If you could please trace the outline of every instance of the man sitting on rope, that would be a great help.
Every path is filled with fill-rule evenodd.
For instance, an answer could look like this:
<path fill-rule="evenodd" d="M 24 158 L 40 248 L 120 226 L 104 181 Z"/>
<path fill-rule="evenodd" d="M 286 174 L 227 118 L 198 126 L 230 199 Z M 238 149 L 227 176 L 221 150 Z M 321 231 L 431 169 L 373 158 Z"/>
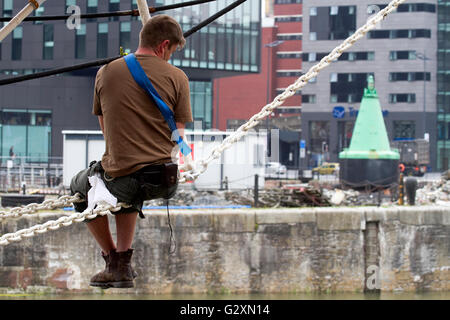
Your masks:
<path fill-rule="evenodd" d="M 169 199 L 175 194 L 179 180 L 178 168 L 172 157 L 172 153 L 176 144 L 171 138 L 173 133 L 161 111 L 134 79 L 128 61 L 120 58 L 99 69 L 96 77 L 93 110 L 93 114 L 97 115 L 105 138 L 106 148 L 101 162 L 92 162 L 88 168 L 80 172 L 71 180 L 71 194 L 80 193 L 86 201 L 76 204 L 75 209 L 80 212 L 84 211 L 88 206 L 87 194 L 90 188 L 88 179 L 94 176 L 100 176 L 107 189 L 117 200 L 132 205 L 115 213 L 117 236 L 117 244 L 112 240 L 107 214 L 88 221 L 87 226 L 102 250 L 102 256 L 106 262 L 106 269 L 91 278 L 90 286 L 125 288 L 133 287 L 136 274 L 131 266 L 132 246 L 137 215 L 144 219 L 142 212 L 143 201 L 158 198 Z M 181 27 L 174 19 L 166 15 L 157 15 L 148 21 L 141 30 L 139 47 L 133 56 L 142 67 L 162 100 L 169 106 L 181 138 L 186 122 L 193 122 L 190 102 L 189 82 L 185 72 L 167 63 L 176 48 L 182 48 L 185 43 Z"/>

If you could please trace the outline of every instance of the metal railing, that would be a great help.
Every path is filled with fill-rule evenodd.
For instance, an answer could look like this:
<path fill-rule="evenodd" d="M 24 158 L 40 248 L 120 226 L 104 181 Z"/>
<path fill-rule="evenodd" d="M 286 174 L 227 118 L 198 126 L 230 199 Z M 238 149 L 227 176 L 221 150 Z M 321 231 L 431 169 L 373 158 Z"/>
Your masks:
<path fill-rule="evenodd" d="M 7 192 L 23 190 L 23 188 L 36 188 L 57 187 L 62 183 L 63 169 L 63 161 L 62 157 L 49 157 L 47 162 L 32 162 L 34 157 L 0 157 L 0 192 Z"/>

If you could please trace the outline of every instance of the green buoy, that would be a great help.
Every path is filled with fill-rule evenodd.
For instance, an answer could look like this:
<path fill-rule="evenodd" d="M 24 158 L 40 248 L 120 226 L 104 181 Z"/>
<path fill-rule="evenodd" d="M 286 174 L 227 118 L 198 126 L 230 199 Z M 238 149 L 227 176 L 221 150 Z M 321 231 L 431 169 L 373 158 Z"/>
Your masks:
<path fill-rule="evenodd" d="M 391 149 L 377 93 L 374 86 L 374 80 L 373 76 L 369 76 L 368 81 L 368 86 L 364 91 L 364 96 L 363 96 L 350 143 L 350 147 L 345 149 L 339 153 L 340 171 L 340 177 L 341 183 L 355 188 L 368 186 L 387 187 L 398 181 L 398 167 L 400 155 L 395 149 Z"/>

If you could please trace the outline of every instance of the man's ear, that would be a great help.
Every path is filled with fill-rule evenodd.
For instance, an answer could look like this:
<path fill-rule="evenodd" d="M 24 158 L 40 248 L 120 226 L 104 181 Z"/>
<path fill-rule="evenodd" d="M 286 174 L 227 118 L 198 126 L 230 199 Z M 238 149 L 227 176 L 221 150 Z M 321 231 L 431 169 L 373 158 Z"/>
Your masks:
<path fill-rule="evenodd" d="M 161 48 L 165 48 L 168 49 L 170 45 L 170 41 L 166 39 L 167 40 L 164 40 L 161 44 Z"/>

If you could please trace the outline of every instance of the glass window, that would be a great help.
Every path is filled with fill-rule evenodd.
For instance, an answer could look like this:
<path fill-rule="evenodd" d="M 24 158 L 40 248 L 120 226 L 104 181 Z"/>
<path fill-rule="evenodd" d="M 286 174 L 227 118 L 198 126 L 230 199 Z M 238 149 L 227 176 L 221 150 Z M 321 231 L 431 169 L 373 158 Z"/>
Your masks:
<path fill-rule="evenodd" d="M 26 135 L 27 125 L 15 125 L 3 124 L 2 127 L 2 139 L 3 137 L 2 146 L 2 155 L 10 155 L 14 154 L 17 157 L 22 157 L 26 156 L 26 141 L 27 133 Z"/>
<path fill-rule="evenodd" d="M 67 10 L 69 6 L 76 5 L 76 0 L 66 0 L 66 4 L 64 13 L 67 13 Z"/>
<path fill-rule="evenodd" d="M 98 24 L 97 43 L 97 58 L 106 58 L 108 54 L 108 23 L 100 23 Z"/>
<path fill-rule="evenodd" d="M 131 23 L 129 22 L 121 22 L 120 25 L 120 38 L 119 42 L 121 47 L 123 47 L 124 52 L 129 53 L 131 52 Z"/>
<path fill-rule="evenodd" d="M 409 38 L 410 36 L 410 30 L 406 30 L 406 29 L 404 30 L 392 30 L 392 38 Z"/>
<path fill-rule="evenodd" d="M 25 161 L 32 161 L 47 162 L 50 150 L 51 128 L 51 111 L 47 110 L 6 109 L 1 110 L 2 125 L 0 127 L 0 134 L 2 142 L 1 153 L 6 156 L 13 154 L 18 157 L 26 157 Z"/>
<path fill-rule="evenodd" d="M 397 93 L 399 94 L 390 94 L 389 97 L 389 102 L 392 103 L 415 103 L 416 99 L 416 98 L 415 94 L 401 93 Z"/>
<path fill-rule="evenodd" d="M 34 16 L 43 16 L 44 14 L 45 8 L 43 4 L 41 4 L 38 8 L 34 10 Z M 36 24 L 40 24 L 43 22 L 41 21 L 35 21 L 32 23 Z"/>
<path fill-rule="evenodd" d="M 336 6 L 331 6 L 330 9 L 330 15 L 337 15 L 338 13 L 338 8 L 340 7 Z"/>
<path fill-rule="evenodd" d="M 394 131 L 394 139 L 396 139 L 415 138 L 415 122 L 413 121 L 393 121 Z"/>
<path fill-rule="evenodd" d="M 86 54 L 86 24 L 81 24 L 79 29 L 74 29 L 76 30 L 75 43 L 75 58 L 80 59 L 81 59 L 85 58 Z"/>
<path fill-rule="evenodd" d="M 337 73 L 330 73 L 330 82 L 337 82 Z"/>
<path fill-rule="evenodd" d="M 302 74 L 301 70 L 291 70 L 287 71 L 283 70 L 277 70 L 277 76 L 280 77 L 300 77 Z"/>
<path fill-rule="evenodd" d="M 329 157 L 328 150 L 330 134 L 330 121 L 309 121 L 309 133 L 310 138 L 309 145 L 309 149 L 311 152 L 310 165 L 315 166 L 323 162 L 323 161 L 327 161 Z"/>
<path fill-rule="evenodd" d="M 311 7 L 310 10 L 310 16 L 317 16 L 317 7 Z"/>
<path fill-rule="evenodd" d="M 11 125 L 27 125 L 30 123 L 30 119 L 29 115 L 26 110 L 22 109 L 16 109 L 18 110 L 10 109 L 4 109 L 2 112 L 2 124 Z"/>
<path fill-rule="evenodd" d="M 437 139 L 440 140 L 445 140 L 446 134 L 445 136 L 445 131 L 446 127 L 445 126 L 445 122 L 443 121 L 438 121 L 437 126 Z"/>
<path fill-rule="evenodd" d="M 52 24 L 45 24 L 43 27 L 43 38 L 44 36 L 43 43 L 43 59 L 45 60 L 49 60 L 53 59 L 54 37 L 54 25 Z"/>
<path fill-rule="evenodd" d="M 350 145 L 351 140 L 353 132 L 355 122 L 353 121 L 338 121 L 338 150 L 341 151 L 345 148 L 349 147 Z"/>
<path fill-rule="evenodd" d="M 14 29 L 13 33 L 12 42 L 12 60 L 21 60 L 22 54 L 22 46 L 23 30 L 23 26 L 19 26 Z"/>
<path fill-rule="evenodd" d="M 133 10 L 137 10 L 138 8 L 137 4 L 137 0 L 132 0 L 131 5 L 131 9 Z M 140 16 L 133 16 L 132 15 L 131 20 L 140 20 Z"/>
<path fill-rule="evenodd" d="M 199 81 L 190 81 L 190 91 L 192 111 L 193 115 L 194 121 L 201 121 L 203 129 L 207 129 L 211 128 L 212 124 L 212 91 L 211 82 Z M 193 123 L 187 124 L 187 128 L 192 128 Z"/>
<path fill-rule="evenodd" d="M 390 30 L 372 30 L 367 33 L 367 37 L 370 39 L 381 39 L 390 38 Z"/>
<path fill-rule="evenodd" d="M 280 40 L 302 40 L 302 34 L 298 33 L 300 34 L 277 34 L 277 39 Z"/>
<path fill-rule="evenodd" d="M 13 10 L 13 0 L 3 0 L 3 10 Z"/>
<path fill-rule="evenodd" d="M 316 95 L 312 94 L 304 94 L 306 95 L 302 95 L 302 103 L 316 103 Z"/>
<path fill-rule="evenodd" d="M 13 0 L 3 0 L 3 16 L 7 17 L 11 17 L 13 12 Z"/>
<path fill-rule="evenodd" d="M 49 154 L 51 141 L 51 126 L 29 126 L 26 128 L 27 134 L 27 147 L 26 154 L 28 162 L 47 162 Z"/>
<path fill-rule="evenodd" d="M 98 1 L 99 0 L 87 0 L 87 13 L 97 13 Z M 88 21 L 86 22 L 93 22 L 97 20 L 95 18 L 91 18 L 86 20 Z"/>
<path fill-rule="evenodd" d="M 109 3 L 109 12 L 116 12 L 120 10 L 120 0 L 110 0 Z M 109 21 L 118 21 L 119 19 L 119 17 L 117 16 L 113 17 L 109 17 Z"/>

